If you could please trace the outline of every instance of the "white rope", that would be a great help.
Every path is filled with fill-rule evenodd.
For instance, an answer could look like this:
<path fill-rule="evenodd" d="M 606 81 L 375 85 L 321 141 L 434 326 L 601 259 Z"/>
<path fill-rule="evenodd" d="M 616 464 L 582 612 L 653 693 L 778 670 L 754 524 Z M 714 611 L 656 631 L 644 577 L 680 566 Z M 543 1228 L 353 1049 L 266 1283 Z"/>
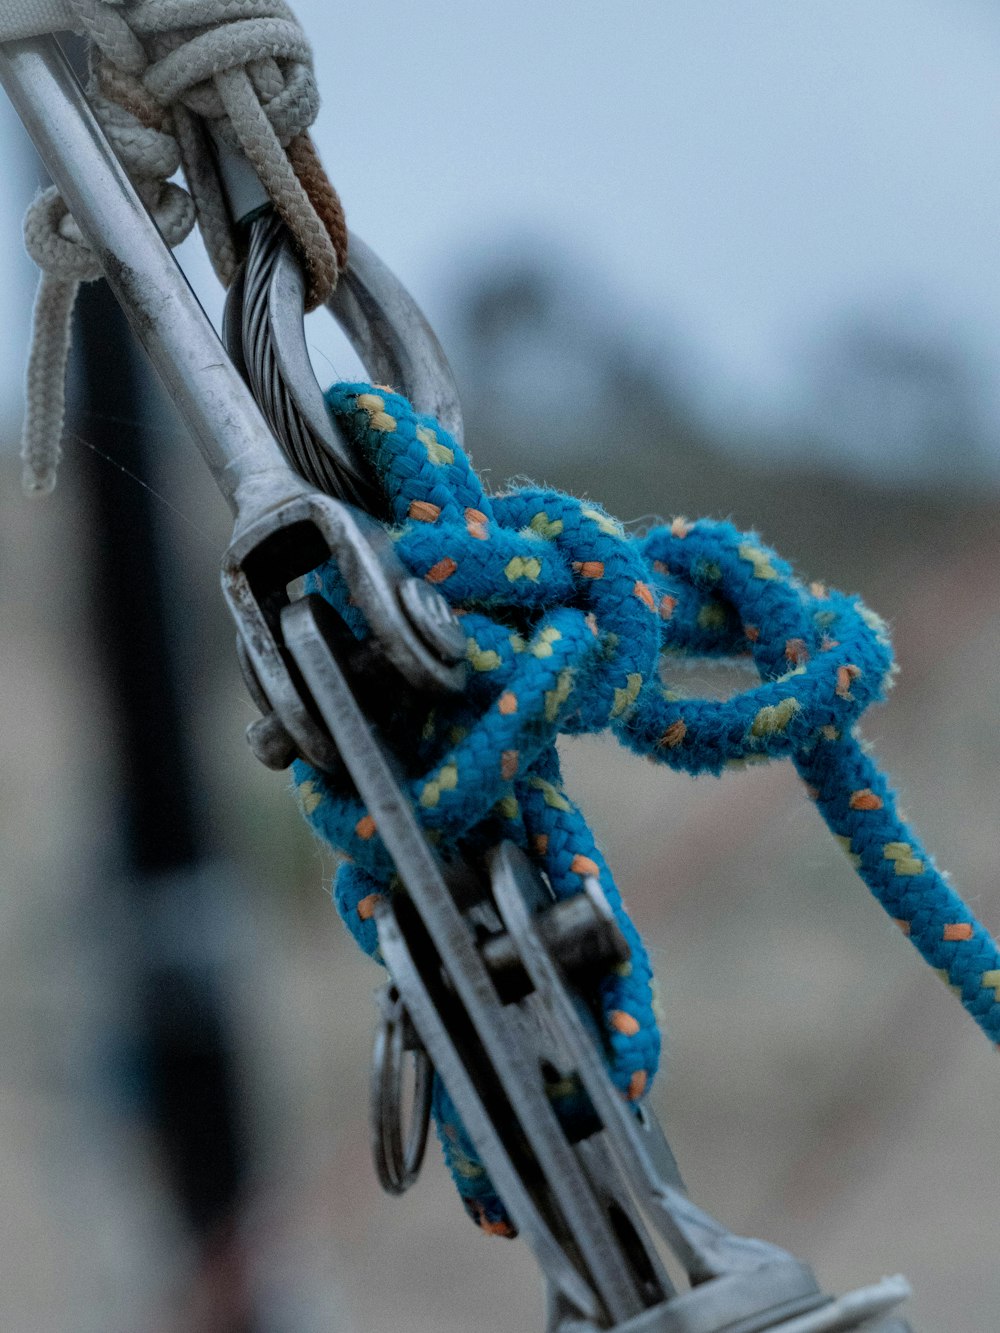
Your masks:
<path fill-rule="evenodd" d="M 307 266 L 314 302 L 327 298 L 339 276 L 338 256 L 326 225 L 300 181 L 286 149 L 310 127 L 319 109 L 309 44 L 285 0 L 36 0 L 0 0 L 0 40 L 68 27 L 83 31 L 91 42 L 91 104 L 168 244 L 180 244 L 197 220 L 217 274 L 228 286 L 238 265 L 233 229 L 205 128 L 246 156 L 293 234 Z M 26 387 L 26 407 L 22 449 L 25 490 L 34 495 L 50 492 L 55 482 L 63 420 L 70 317 L 79 283 L 101 276 L 98 266 L 55 191 L 46 191 L 30 207 L 25 224 L 25 244 L 43 273 L 35 308 Z M 182 166 L 189 194 L 168 180 Z"/>
<path fill-rule="evenodd" d="M 40 35 L 67 30 L 79 30 L 79 25 L 71 9 L 70 0 L 0 0 L 0 41 L 18 40 Z"/>

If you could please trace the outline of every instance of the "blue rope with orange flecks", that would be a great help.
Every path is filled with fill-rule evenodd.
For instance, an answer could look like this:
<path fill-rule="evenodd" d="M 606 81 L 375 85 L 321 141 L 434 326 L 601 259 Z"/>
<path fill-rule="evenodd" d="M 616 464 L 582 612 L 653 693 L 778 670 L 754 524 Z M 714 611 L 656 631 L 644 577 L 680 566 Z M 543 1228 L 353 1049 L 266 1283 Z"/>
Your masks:
<path fill-rule="evenodd" d="M 865 751 L 854 727 L 866 707 L 884 696 L 894 668 L 885 625 L 856 598 L 795 580 L 788 565 L 751 536 L 720 522 L 678 520 L 632 538 L 598 506 L 552 490 L 527 487 L 488 497 L 460 448 L 432 418 L 419 416 L 403 397 L 365 385 L 340 384 L 328 392 L 329 405 L 351 439 L 370 459 L 390 503 L 397 551 L 410 571 L 438 587 L 462 619 L 471 671 L 465 695 L 423 717 L 402 714 L 389 721 L 398 753 L 412 754 L 411 799 L 429 835 L 471 856 L 511 837 L 539 862 L 559 898 L 578 892 L 587 876 L 597 876 L 631 947 L 631 963 L 605 979 L 599 996 L 610 1076 L 630 1100 L 642 1098 L 657 1067 L 659 1052 L 649 960 L 584 819 L 562 788 L 555 742 L 558 734 L 613 730 L 622 742 L 646 756 L 691 773 L 712 772 L 762 758 L 791 757 L 831 828 L 869 888 L 994 1042 L 1000 1041 L 1000 954 L 995 943 L 948 884 L 897 812 L 887 781 Z M 349 858 L 335 878 L 336 905 L 363 950 L 377 952 L 373 907 L 395 873 L 372 820 L 357 799 L 302 762 L 295 771 L 299 800 L 314 829 Z M 433 1103 L 444 1150 L 466 1208 L 485 1229 L 510 1234 L 509 1221 L 439 1080 Z M 668 684 L 671 658 L 750 656 L 761 683 L 727 700 L 687 698 Z M 314 583 L 363 634 L 333 566 L 314 574 Z"/>

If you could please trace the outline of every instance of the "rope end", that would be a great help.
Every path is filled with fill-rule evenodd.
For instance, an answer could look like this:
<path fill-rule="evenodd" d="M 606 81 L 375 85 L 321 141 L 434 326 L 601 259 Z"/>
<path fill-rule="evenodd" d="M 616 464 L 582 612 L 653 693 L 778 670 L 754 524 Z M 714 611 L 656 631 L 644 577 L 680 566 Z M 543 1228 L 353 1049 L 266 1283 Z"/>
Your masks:
<path fill-rule="evenodd" d="M 55 466 L 50 465 L 42 468 L 38 468 L 26 462 L 22 470 L 21 480 L 22 492 L 27 498 L 43 498 L 51 494 L 54 490 L 56 485 L 57 473 Z"/>

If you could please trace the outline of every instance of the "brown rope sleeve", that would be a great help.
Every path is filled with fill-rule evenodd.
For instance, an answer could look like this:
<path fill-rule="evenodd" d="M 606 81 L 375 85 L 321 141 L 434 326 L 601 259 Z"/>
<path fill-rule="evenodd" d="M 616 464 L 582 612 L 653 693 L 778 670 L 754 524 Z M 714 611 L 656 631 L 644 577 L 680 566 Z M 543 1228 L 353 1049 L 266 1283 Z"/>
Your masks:
<path fill-rule="evenodd" d="M 335 251 L 340 271 L 345 270 L 348 260 L 348 232 L 344 210 L 340 198 L 328 177 L 309 134 L 303 133 L 290 141 L 287 147 L 288 156 L 294 171 L 328 233 Z"/>

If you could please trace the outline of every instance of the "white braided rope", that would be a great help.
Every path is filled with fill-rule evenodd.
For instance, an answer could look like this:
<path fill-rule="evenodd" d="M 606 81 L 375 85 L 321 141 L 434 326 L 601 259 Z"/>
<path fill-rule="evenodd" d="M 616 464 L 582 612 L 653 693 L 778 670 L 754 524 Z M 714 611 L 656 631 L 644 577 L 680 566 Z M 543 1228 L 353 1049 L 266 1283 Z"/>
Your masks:
<path fill-rule="evenodd" d="M 205 128 L 246 155 L 296 239 L 308 267 L 313 290 L 325 299 L 336 283 L 340 268 L 333 242 L 290 163 L 285 147 L 310 127 L 319 109 L 309 44 L 286 0 L 0 0 L 0 40 L 68 26 L 87 34 L 92 51 L 91 103 L 133 182 L 170 246 L 181 243 L 197 220 L 217 275 L 228 286 L 238 262 L 230 218 Z M 36 198 L 24 222 L 28 252 L 43 271 L 34 312 L 22 447 L 25 491 L 45 494 L 54 487 L 64 418 L 65 373 L 70 341 L 70 319 L 79 283 L 101 276 L 98 266 L 55 190 Z M 189 193 L 168 180 L 182 166 Z"/>

